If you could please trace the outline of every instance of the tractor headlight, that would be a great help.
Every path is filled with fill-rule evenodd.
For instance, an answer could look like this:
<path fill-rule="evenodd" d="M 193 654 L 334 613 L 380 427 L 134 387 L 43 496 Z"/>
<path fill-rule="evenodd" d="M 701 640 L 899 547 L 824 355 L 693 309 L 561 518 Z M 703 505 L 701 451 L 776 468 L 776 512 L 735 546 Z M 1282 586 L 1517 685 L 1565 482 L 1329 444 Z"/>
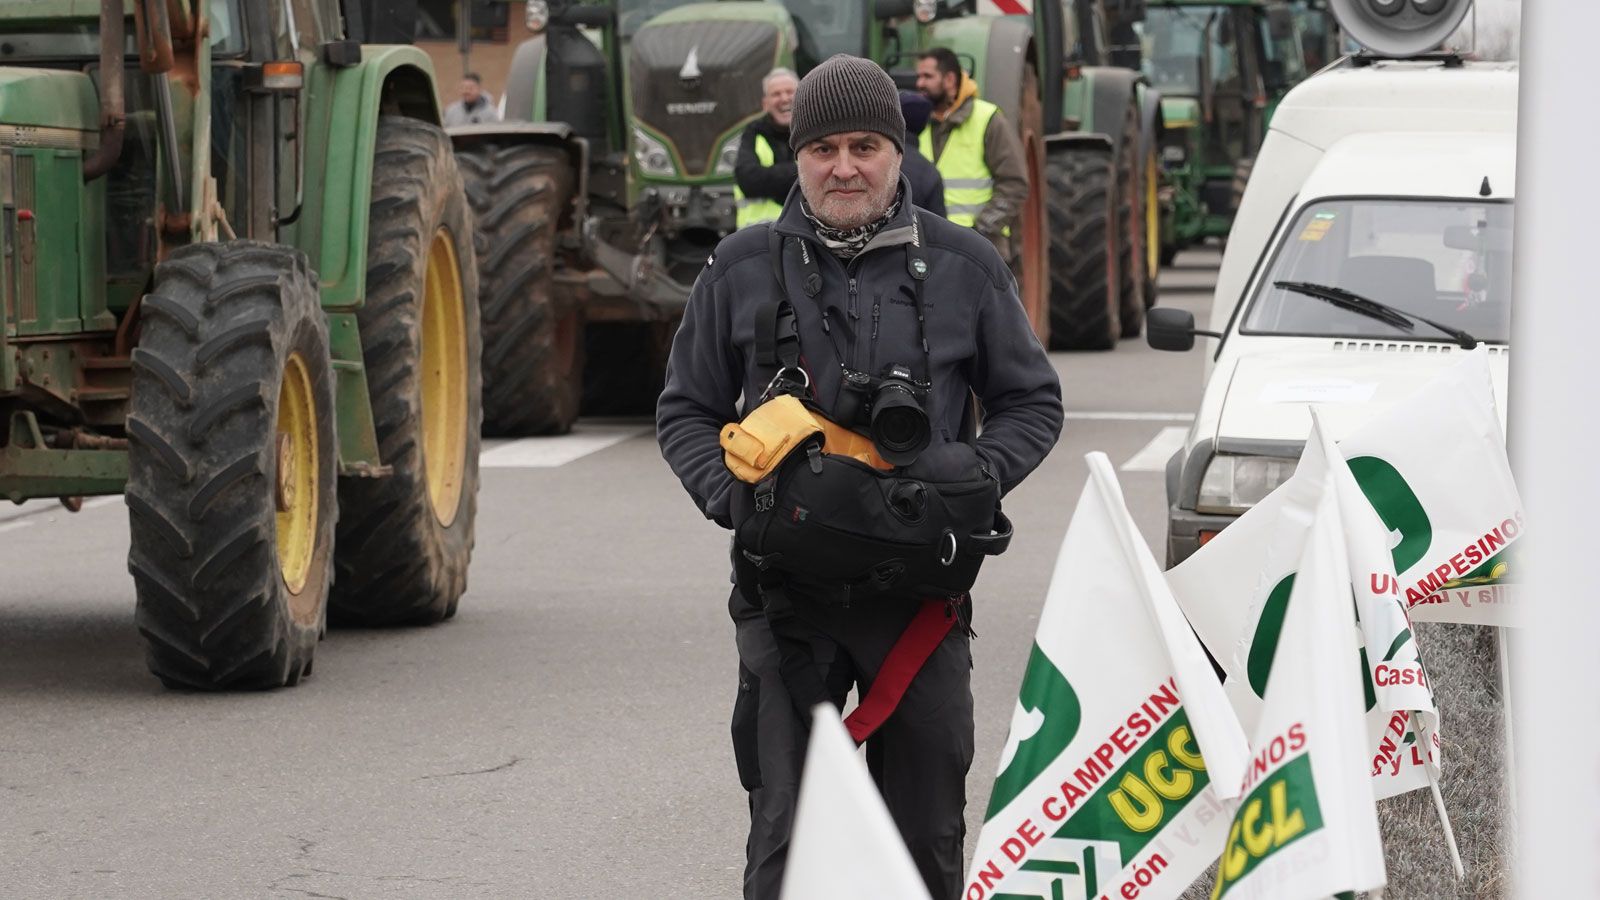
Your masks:
<path fill-rule="evenodd" d="M 672 161 L 670 152 L 665 144 L 649 135 L 637 126 L 633 129 L 634 144 L 633 155 L 641 171 L 647 175 L 668 177 L 677 175 L 677 171 Z"/>
<path fill-rule="evenodd" d="M 925 24 L 933 21 L 936 15 L 938 0 L 913 0 L 912 9 L 913 15 L 918 22 Z"/>
<path fill-rule="evenodd" d="M 738 158 L 741 134 L 737 133 L 727 139 L 722 145 L 718 152 L 714 169 L 714 173 L 720 175 L 733 175 Z"/>
<path fill-rule="evenodd" d="M 525 8 L 525 25 L 528 31 L 537 34 L 543 32 L 549 23 L 550 13 L 548 0 L 527 0 Z"/>
<path fill-rule="evenodd" d="M 1298 459 L 1274 457 L 1217 455 L 1211 459 L 1203 476 L 1196 505 L 1196 512 L 1228 514 L 1242 514 L 1290 478 L 1298 464 Z"/>

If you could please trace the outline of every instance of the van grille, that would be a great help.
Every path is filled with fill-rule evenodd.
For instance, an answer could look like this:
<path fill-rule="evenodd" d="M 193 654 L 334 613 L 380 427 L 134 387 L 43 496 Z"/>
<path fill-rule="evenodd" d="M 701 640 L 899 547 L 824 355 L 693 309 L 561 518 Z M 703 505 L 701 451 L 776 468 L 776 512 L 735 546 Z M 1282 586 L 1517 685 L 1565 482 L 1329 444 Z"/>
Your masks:
<path fill-rule="evenodd" d="M 1376 352 L 1444 355 L 1457 351 L 1459 347 L 1450 344 L 1423 342 L 1367 341 L 1335 340 L 1331 348 L 1337 352 Z M 1493 345 L 1485 345 L 1490 356 L 1504 356 L 1509 354 L 1509 347 Z"/>

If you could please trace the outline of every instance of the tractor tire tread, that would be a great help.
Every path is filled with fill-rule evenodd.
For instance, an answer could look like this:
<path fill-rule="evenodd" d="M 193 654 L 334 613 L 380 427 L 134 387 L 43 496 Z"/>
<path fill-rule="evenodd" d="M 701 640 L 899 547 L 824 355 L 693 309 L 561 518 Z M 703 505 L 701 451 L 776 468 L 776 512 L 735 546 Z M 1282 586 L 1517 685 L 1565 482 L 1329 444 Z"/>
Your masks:
<path fill-rule="evenodd" d="M 1114 347 L 1120 334 L 1118 298 L 1114 291 L 1116 259 L 1108 252 L 1116 194 L 1111 158 L 1102 151 L 1070 148 L 1051 152 L 1046 160 L 1051 239 L 1050 345 L 1054 349 L 1108 350 Z"/>
<path fill-rule="evenodd" d="M 459 153 L 468 199 L 476 214 L 483 331 L 484 430 L 487 435 L 515 437 L 569 432 L 580 411 L 583 371 L 581 309 L 560 291 L 554 281 L 557 229 L 575 190 L 576 179 L 566 152 L 551 146 L 519 144 L 508 146 L 490 145 Z"/>
<path fill-rule="evenodd" d="M 399 116 L 382 116 L 378 128 L 379 165 L 374 170 L 367 253 L 367 299 L 357 314 L 380 459 L 392 472 L 381 478 L 343 478 L 339 486 L 340 519 L 335 556 L 335 577 L 328 616 L 333 624 L 371 627 L 439 622 L 467 587 L 477 501 L 480 406 L 478 298 L 471 216 L 448 138 L 438 126 Z M 424 456 L 417 450 L 421 435 L 422 391 L 420 382 L 423 296 L 427 258 L 436 230 L 442 228 L 453 238 L 462 281 L 468 368 L 465 458 L 459 504 L 449 525 L 443 525 L 430 503 Z M 415 577 L 404 583 L 383 580 L 394 559 L 420 560 Z"/>
<path fill-rule="evenodd" d="M 131 526 L 128 566 L 136 587 L 135 624 L 145 639 L 148 667 L 166 685 L 193 690 L 261 689 L 292 685 L 308 669 L 322 628 L 336 519 L 332 371 L 327 320 L 320 307 L 317 280 L 304 253 L 284 246 L 248 240 L 181 247 L 157 268 L 155 292 L 143 299 L 141 308 L 159 314 L 143 319 L 133 370 L 133 398 L 128 420 L 130 477 L 125 495 Z M 311 566 L 304 589 L 317 594 L 314 612 L 305 622 L 294 617 L 275 550 L 275 492 L 241 473 L 276 473 L 276 396 L 266 386 L 278 384 L 291 353 L 303 359 L 319 411 L 319 445 L 327 450 L 316 478 L 322 497 Z M 240 317 L 259 323 L 260 338 L 240 339 Z"/>

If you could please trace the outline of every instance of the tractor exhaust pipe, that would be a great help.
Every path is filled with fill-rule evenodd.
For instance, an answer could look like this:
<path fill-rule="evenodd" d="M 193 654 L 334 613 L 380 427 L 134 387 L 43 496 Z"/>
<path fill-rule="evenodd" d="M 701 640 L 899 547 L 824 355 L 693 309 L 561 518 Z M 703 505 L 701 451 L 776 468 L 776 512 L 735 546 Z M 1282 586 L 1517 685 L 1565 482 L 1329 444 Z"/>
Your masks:
<path fill-rule="evenodd" d="M 101 93 L 101 137 L 98 149 L 84 163 L 84 181 L 89 182 L 110 171 L 120 158 L 125 126 L 124 75 L 124 0 L 101 0 L 99 21 L 101 46 L 100 53 Z"/>

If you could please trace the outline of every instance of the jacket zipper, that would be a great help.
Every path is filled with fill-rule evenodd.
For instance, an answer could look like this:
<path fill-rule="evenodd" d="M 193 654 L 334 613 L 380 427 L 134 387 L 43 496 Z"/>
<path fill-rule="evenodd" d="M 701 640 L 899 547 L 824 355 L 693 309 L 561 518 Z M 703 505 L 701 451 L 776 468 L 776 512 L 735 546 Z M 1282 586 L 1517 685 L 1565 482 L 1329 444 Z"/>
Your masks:
<path fill-rule="evenodd" d="M 852 274 L 848 274 L 848 309 L 851 319 L 859 324 L 860 315 L 858 305 L 858 287 L 857 278 Z M 859 327 L 852 333 L 851 362 L 852 366 L 859 369 Z M 874 339 L 877 333 L 874 329 Z"/>

